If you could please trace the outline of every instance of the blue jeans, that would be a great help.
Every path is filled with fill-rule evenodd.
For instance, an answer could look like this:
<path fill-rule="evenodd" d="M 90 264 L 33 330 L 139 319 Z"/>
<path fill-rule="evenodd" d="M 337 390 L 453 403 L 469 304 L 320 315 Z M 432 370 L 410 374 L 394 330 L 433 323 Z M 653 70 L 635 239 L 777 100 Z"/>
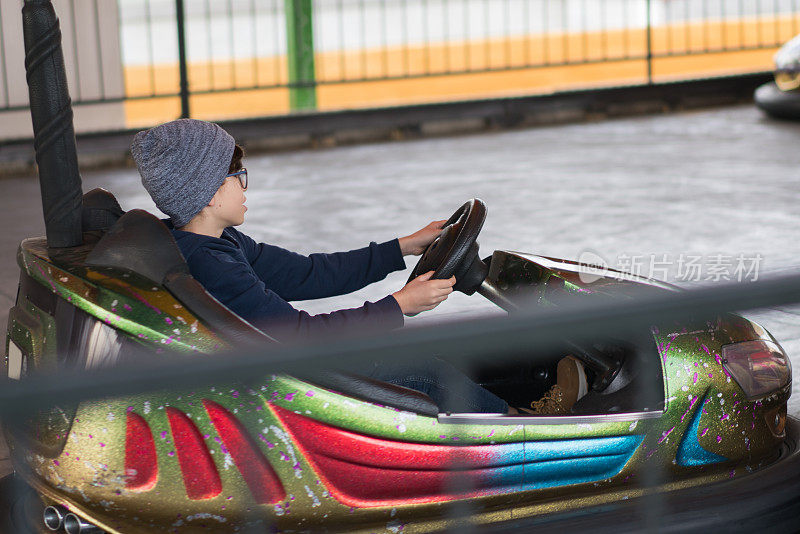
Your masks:
<path fill-rule="evenodd" d="M 367 376 L 379 380 L 425 393 L 435 402 L 441 411 L 455 413 L 508 413 L 508 404 L 494 394 L 480 386 L 451 364 L 436 358 L 430 360 L 411 363 L 375 362 L 374 367 Z"/>

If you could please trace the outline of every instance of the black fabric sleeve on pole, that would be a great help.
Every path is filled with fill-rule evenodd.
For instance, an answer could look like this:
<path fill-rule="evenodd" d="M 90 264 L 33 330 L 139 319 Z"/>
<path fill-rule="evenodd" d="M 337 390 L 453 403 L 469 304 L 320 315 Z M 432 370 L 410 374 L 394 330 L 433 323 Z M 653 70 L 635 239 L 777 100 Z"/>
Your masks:
<path fill-rule="evenodd" d="M 25 64 L 34 134 L 34 144 L 38 166 L 48 246 L 52 248 L 72 247 L 82 244 L 81 212 L 82 204 L 81 178 L 79 173 L 71 103 L 68 89 L 62 49 L 59 22 L 50 0 L 26 0 L 22 10 L 25 51 Z"/>
<path fill-rule="evenodd" d="M 183 0 L 176 0 L 176 13 L 178 40 L 180 84 L 181 118 L 190 118 L 188 77 L 187 70 L 186 44 L 185 31 L 185 10 Z"/>

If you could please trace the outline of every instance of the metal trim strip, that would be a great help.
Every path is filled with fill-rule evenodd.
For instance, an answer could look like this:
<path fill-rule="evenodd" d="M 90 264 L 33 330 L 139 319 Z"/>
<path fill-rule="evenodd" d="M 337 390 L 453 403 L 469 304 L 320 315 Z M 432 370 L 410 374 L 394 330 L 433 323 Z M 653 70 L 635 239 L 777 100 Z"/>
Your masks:
<path fill-rule="evenodd" d="M 549 425 L 582 424 L 603 423 L 635 421 L 651 419 L 656 419 L 664 415 L 665 411 L 655 411 L 651 412 L 638 412 L 615 414 L 586 415 L 550 416 L 528 416 L 476 413 L 466 413 L 452 414 L 440 413 L 437 420 L 441 424 L 466 424 L 517 425 L 521 424 L 534 425 Z"/>

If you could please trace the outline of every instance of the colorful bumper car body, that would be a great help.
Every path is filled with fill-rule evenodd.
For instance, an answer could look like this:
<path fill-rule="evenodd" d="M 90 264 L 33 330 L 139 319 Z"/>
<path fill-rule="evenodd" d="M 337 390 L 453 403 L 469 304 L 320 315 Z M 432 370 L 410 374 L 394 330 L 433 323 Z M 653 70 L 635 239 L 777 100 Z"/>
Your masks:
<path fill-rule="evenodd" d="M 621 339 L 569 340 L 543 354 L 532 348 L 530 362 L 483 365 L 473 377 L 512 405 L 525 405 L 552 386 L 558 360 L 569 352 L 584 361 L 592 389 L 567 414 L 556 416 L 442 413 L 426 395 L 358 376 L 333 372 L 315 382 L 282 375 L 256 377 L 244 382 L 54 406 L 6 428 L 17 476 L 34 489 L 54 526 L 60 517 L 118 533 L 236 531 L 259 523 L 283 531 L 327 529 L 428 531 L 448 527 L 447 503 L 471 502 L 476 523 L 500 522 L 640 495 L 639 473 L 653 466 L 665 474 L 659 492 L 743 476 L 777 460 L 785 443 L 786 408 L 791 376 L 788 357 L 766 330 L 740 316 L 725 315 L 712 322 L 656 325 Z M 107 229 L 85 228 L 83 244 L 51 258 L 44 238 L 25 239 L 19 248 L 20 290 L 8 322 L 7 375 L 19 379 L 52 369 L 109 366 L 141 353 L 135 349 L 145 345 L 161 353 L 212 352 L 235 345 L 238 336 L 258 335 L 251 327 L 216 302 L 188 273 L 168 230 L 158 219 L 138 209 L 123 214 L 110 194 L 96 190 L 84 196 L 84 220 L 111 223 Z M 465 292 L 478 292 L 509 311 L 533 299 L 543 307 L 574 299 L 625 298 L 638 290 L 670 291 L 666 284 L 609 270 L 601 276 L 579 263 L 505 251 L 478 260 L 471 214 L 485 208 L 473 200 L 457 213 L 449 234 L 458 239 L 472 231 L 457 269 L 479 272 Z M 432 252 L 420 262 L 442 260 Z"/>

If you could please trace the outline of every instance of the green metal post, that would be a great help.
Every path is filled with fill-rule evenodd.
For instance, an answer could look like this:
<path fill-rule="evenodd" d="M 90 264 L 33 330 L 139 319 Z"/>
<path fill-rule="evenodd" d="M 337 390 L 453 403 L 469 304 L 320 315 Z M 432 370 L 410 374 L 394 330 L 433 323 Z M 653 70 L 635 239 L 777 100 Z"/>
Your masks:
<path fill-rule="evenodd" d="M 290 103 L 292 111 L 312 110 L 316 108 L 316 88 L 313 35 L 312 12 L 312 0 L 285 0 L 287 31 L 287 56 L 289 81 Z"/>

